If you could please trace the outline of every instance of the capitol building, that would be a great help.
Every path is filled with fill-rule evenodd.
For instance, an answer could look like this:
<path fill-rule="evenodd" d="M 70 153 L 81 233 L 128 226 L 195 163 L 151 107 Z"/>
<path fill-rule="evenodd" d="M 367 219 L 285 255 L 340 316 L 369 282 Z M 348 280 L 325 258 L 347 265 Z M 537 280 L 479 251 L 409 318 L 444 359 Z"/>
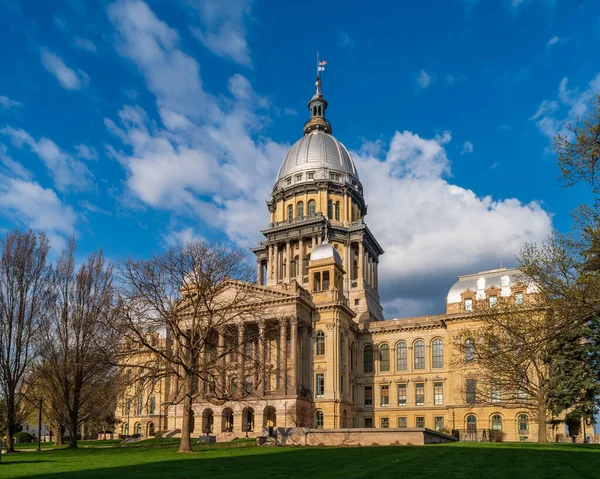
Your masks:
<path fill-rule="evenodd" d="M 300 426 L 317 429 L 371 428 L 392 429 L 424 428 L 449 434 L 457 430 L 461 439 L 482 440 L 490 430 L 502 430 L 509 441 L 537 441 L 537 425 L 527 407 L 476 397 L 477 367 L 456 367 L 454 341 L 461 329 L 475 325 L 473 307 L 476 301 L 496 302 L 501 296 L 522 304 L 532 292 L 519 279 L 519 270 L 501 269 L 460 276 L 454 285 L 449 285 L 445 314 L 405 318 L 385 318 L 379 295 L 379 265 L 385 250 L 368 227 L 368 213 L 359 173 L 346 147 L 332 135 L 332 127 L 326 116 L 328 105 L 317 79 L 316 92 L 307 104 L 310 116 L 304 127 L 303 136 L 291 146 L 281 165 L 268 203 L 270 220 L 263 231 L 264 239 L 252 249 L 256 259 L 257 283 L 252 286 L 262 297 L 265 320 L 237 324 L 230 333 L 240 342 L 257 335 L 266 339 L 252 345 L 251 354 L 255 354 L 265 366 L 253 394 L 238 400 L 218 403 L 194 401 L 193 438 L 210 432 L 222 441 L 246 435 L 259 436 L 271 428 Z M 117 411 L 122 435 L 150 436 L 159 431 L 176 436 L 182 425 L 182 405 L 169 403 L 169 385 L 165 383 L 138 400 L 121 399 Z M 231 358 L 237 378 L 248 378 L 243 354 L 239 359 Z"/>

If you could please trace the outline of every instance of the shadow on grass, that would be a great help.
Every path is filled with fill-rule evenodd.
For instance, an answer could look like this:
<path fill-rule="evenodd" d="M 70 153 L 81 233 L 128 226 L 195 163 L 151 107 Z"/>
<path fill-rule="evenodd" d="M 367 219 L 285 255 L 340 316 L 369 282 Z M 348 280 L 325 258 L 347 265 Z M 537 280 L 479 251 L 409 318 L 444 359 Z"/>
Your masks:
<path fill-rule="evenodd" d="M 440 478 L 551 478 L 597 478 L 600 465 L 600 448 L 596 446 L 534 445 L 453 445 L 417 447 L 302 448 L 253 447 L 236 449 L 206 450 L 191 454 L 179 454 L 175 451 L 155 450 L 135 451 L 122 448 L 90 451 L 51 451 L 37 455 L 43 463 L 42 457 L 48 455 L 54 464 L 50 467 L 40 464 L 39 468 L 22 467 L 22 460 L 0 465 L 0 477 L 27 477 L 55 479 L 91 479 L 109 477 L 144 478 L 233 477 L 256 478 L 272 477 L 299 478 L 342 477 L 346 479 L 365 477 Z"/>

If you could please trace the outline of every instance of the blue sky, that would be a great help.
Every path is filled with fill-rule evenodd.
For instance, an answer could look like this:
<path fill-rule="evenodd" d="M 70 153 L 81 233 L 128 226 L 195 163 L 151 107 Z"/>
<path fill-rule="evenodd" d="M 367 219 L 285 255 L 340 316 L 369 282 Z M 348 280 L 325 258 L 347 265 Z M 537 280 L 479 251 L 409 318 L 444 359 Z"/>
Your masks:
<path fill-rule="evenodd" d="M 269 221 L 266 206 L 278 167 L 290 145 L 300 137 L 307 115 L 306 104 L 313 92 L 316 50 L 328 63 L 322 83 L 335 136 L 352 151 L 370 208 L 367 220 L 386 252 L 381 261 L 381 292 L 386 318 L 443 312 L 445 294 L 457 275 L 515 263 L 515 257 L 526 241 L 541 241 L 554 229 L 569 231 L 571 210 L 588 198 L 585 188 L 561 188 L 550 139 L 567 122 L 584 113 L 587 99 L 600 90 L 600 68 L 595 55 L 600 38 L 600 6 L 597 2 L 568 0 L 469 0 L 369 3 L 358 2 L 192 1 L 66 1 L 46 2 L 5 0 L 0 5 L 0 208 L 0 229 L 31 228 L 47 232 L 57 252 L 71 234 L 77 236 L 80 257 L 101 247 L 114 262 L 130 256 L 144 257 L 170 244 L 197 237 L 249 248 Z"/>

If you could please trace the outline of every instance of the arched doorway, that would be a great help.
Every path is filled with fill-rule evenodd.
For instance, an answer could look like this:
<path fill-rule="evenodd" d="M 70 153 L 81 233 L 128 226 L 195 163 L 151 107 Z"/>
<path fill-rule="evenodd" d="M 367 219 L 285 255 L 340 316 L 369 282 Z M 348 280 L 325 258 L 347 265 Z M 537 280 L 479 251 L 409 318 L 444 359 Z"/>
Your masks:
<path fill-rule="evenodd" d="M 246 431 L 250 432 L 254 430 L 254 421 L 255 423 L 254 415 L 254 411 L 252 408 L 248 407 L 243 410 L 242 417 L 243 422 L 244 422 L 242 426 L 244 431 Z"/>
<path fill-rule="evenodd" d="M 267 428 L 270 436 L 275 436 L 276 420 L 276 409 L 272 406 L 266 406 L 263 412 L 263 426 Z"/>
<path fill-rule="evenodd" d="M 205 409 L 202 414 L 202 433 L 207 435 L 213 433 L 214 415 L 212 409 Z"/>
<path fill-rule="evenodd" d="M 472 441 L 477 440 L 477 420 L 476 416 L 471 414 L 466 417 L 466 440 L 468 440 Z"/>
<path fill-rule="evenodd" d="M 231 432 L 233 431 L 234 423 L 234 417 L 233 410 L 230 408 L 225 408 L 222 413 L 222 432 Z"/>
<path fill-rule="evenodd" d="M 149 422 L 147 426 L 147 436 L 149 437 L 153 437 L 155 433 L 155 426 L 153 422 Z"/>

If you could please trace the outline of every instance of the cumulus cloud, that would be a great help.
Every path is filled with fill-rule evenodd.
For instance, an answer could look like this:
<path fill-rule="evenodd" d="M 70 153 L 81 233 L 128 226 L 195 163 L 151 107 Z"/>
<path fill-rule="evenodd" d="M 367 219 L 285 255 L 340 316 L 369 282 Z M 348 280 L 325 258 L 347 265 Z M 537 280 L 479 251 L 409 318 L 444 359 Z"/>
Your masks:
<path fill-rule="evenodd" d="M 41 52 L 41 59 L 43 64 L 47 71 L 54 75 L 62 87 L 69 90 L 79 90 L 88 82 L 88 76 L 83 71 L 79 70 L 76 71 L 66 65 L 62 59 L 58 55 L 43 48 Z"/>
<path fill-rule="evenodd" d="M 56 194 L 52 189 L 44 188 L 35 182 L 0 175 L 0 204 L 5 214 L 13 218 L 19 226 L 45 232 L 48 236 L 53 247 L 59 250 L 65 246 L 66 242 L 65 237 L 75 235 L 76 214 L 70 206 L 63 204 Z"/>
<path fill-rule="evenodd" d="M 18 108 L 23 106 L 23 104 L 15 100 L 13 100 L 5 96 L 0 95 L 0 108 L 5 109 Z"/>
<path fill-rule="evenodd" d="M 459 154 L 463 155 L 466 154 L 471 153 L 474 151 L 474 147 L 472 142 L 470 141 L 465 141 L 462 146 L 461 153 Z"/>
<path fill-rule="evenodd" d="M 52 140 L 43 137 L 36 141 L 29 133 L 22 129 L 16 129 L 8 126 L 0 129 L 0 134 L 8 135 L 16 147 L 21 148 L 26 145 L 40 158 L 51 173 L 53 177 L 55 186 L 62 191 L 72 190 L 75 191 L 84 191 L 91 187 L 92 174 L 86 166 L 66 152 L 60 149 Z"/>
<path fill-rule="evenodd" d="M 431 75 L 430 75 L 424 70 L 422 69 L 417 73 L 416 78 L 416 82 L 419 88 L 424 89 L 431 85 L 432 79 Z"/>
<path fill-rule="evenodd" d="M 190 32 L 208 49 L 218 56 L 229 58 L 240 64 L 247 66 L 251 65 L 250 50 L 247 41 L 245 23 L 251 14 L 252 1 L 246 0 L 229 0 L 225 2 L 218 0 L 205 0 L 201 2 L 191 1 L 187 3 L 197 14 L 200 26 L 190 26 Z"/>
<path fill-rule="evenodd" d="M 394 134 L 388 150 L 377 155 L 365 154 L 363 149 L 354 155 L 369 207 L 367 222 L 385 251 L 380 264 L 380 288 L 387 318 L 443 311 L 445 295 L 457 276 L 499 266 L 501 259 L 506 264 L 513 260 L 525 243 L 543 240 L 551 233 L 551 218 L 536 201 L 525 205 L 516 198 L 498 199 L 477 196 L 474 192 L 454 184 L 444 178 L 451 170 L 445 146 L 451 139 L 449 133 L 429 139 L 405 131 Z"/>
<path fill-rule="evenodd" d="M 535 122 L 541 133 L 551 138 L 559 134 L 569 137 L 572 134 L 564 128 L 565 123 L 576 123 L 578 119 L 585 116 L 589 107 L 589 102 L 591 98 L 600 93 L 600 72 L 590 81 L 585 89 L 581 91 L 577 88 L 569 89 L 568 78 L 563 78 L 560 82 L 556 99 L 542 101 L 537 110 L 529 119 Z"/>

